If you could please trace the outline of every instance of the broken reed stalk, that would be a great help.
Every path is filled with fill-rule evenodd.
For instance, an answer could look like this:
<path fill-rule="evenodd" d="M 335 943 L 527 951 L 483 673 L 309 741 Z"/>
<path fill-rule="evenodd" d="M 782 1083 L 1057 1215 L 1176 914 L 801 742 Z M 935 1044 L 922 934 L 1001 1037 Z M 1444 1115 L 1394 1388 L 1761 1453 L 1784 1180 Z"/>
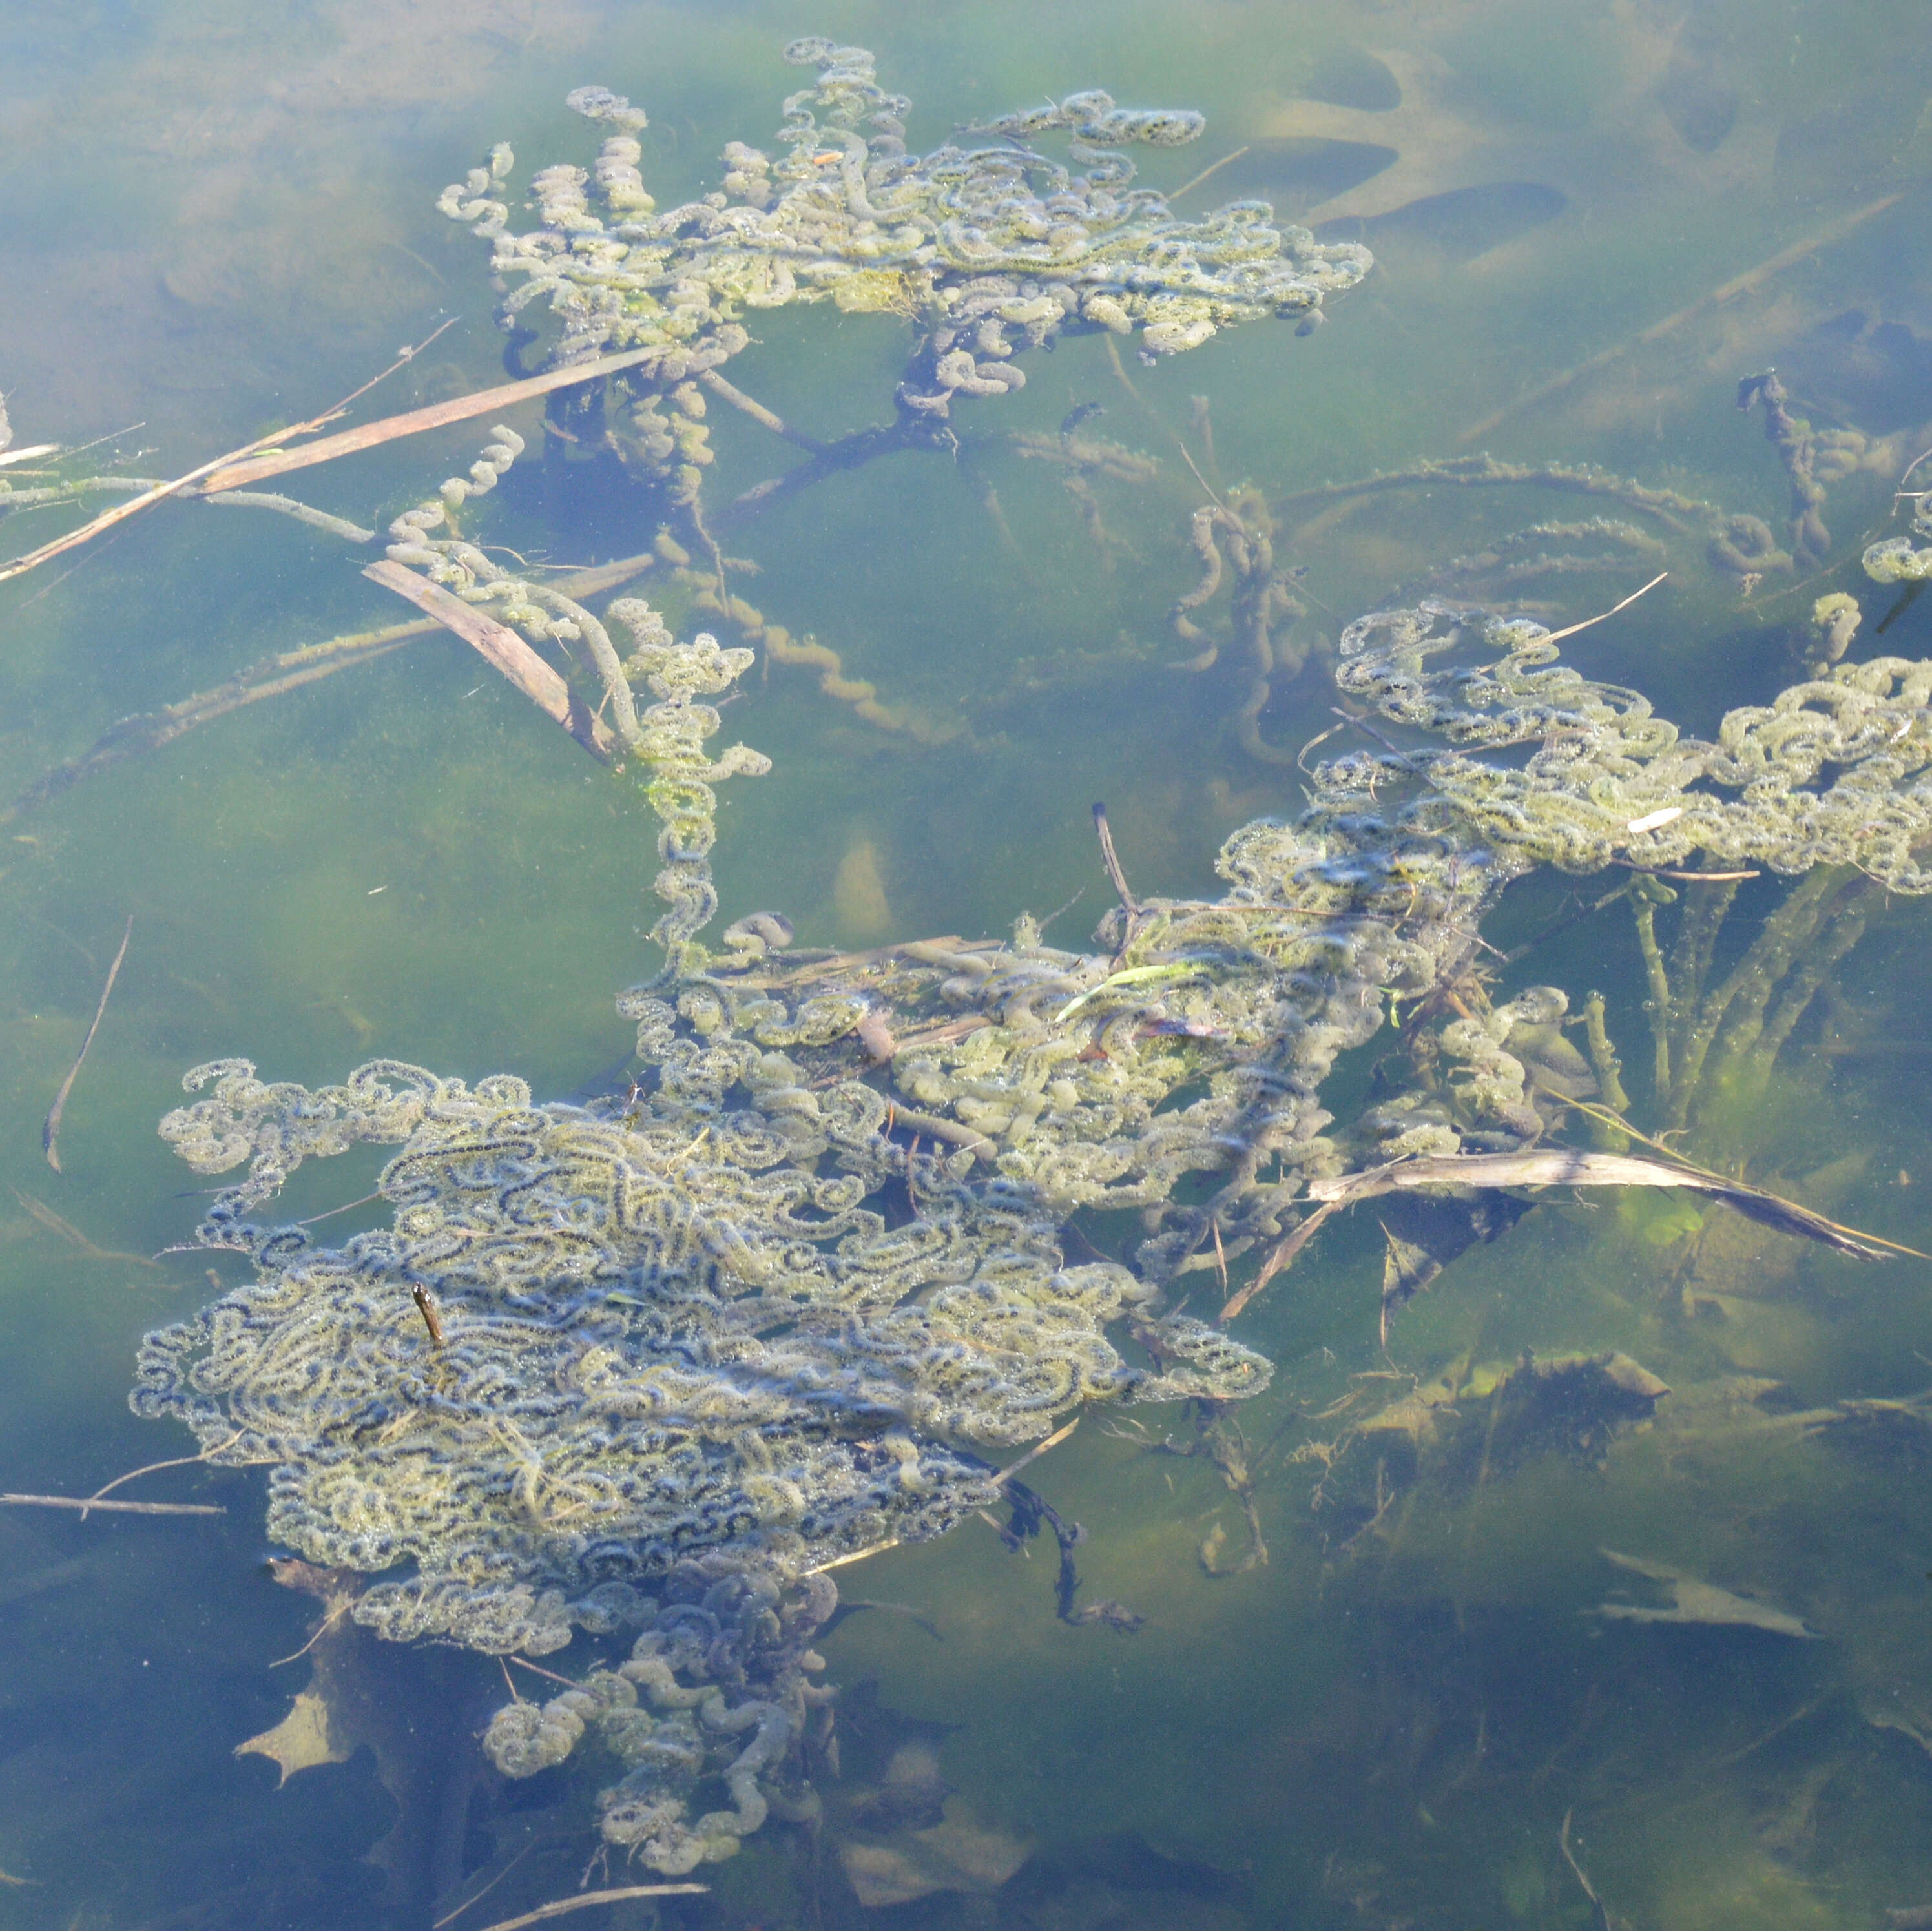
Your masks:
<path fill-rule="evenodd" d="M 1679 1188 L 1709 1194 L 1747 1216 L 1790 1234 L 1814 1240 L 1854 1258 L 1875 1261 L 1888 1252 L 1932 1260 L 1917 1250 L 1846 1227 L 1780 1196 L 1738 1180 L 1679 1162 L 1562 1147 L 1541 1147 L 1502 1153 L 1419 1158 L 1352 1175 L 1316 1177 L 1310 1183 L 1309 1196 L 1318 1201 L 1352 1202 L 1396 1190 L 1462 1186 L 1496 1189 L 1594 1186 Z M 1618 1130 L 1630 1131 L 1627 1123 L 1617 1120 Z"/>
<path fill-rule="evenodd" d="M 239 449 L 212 460 L 178 478 L 154 486 L 64 535 L 0 567 L 0 583 L 15 577 L 87 541 L 155 502 L 179 493 L 290 437 L 311 433 L 339 417 L 358 398 L 412 358 L 458 319 L 452 316 L 419 344 L 404 352 L 389 367 L 319 416 L 258 438 Z M 230 487 L 280 471 L 241 462 Z M 301 454 L 302 460 L 326 460 L 314 453 L 327 445 L 317 444 Z M 285 466 L 302 466 L 299 460 Z"/>
<path fill-rule="evenodd" d="M 484 1931 L 513 1931 L 595 1905 L 613 1904 L 627 1900 L 670 1896 L 708 1894 L 709 1885 L 688 1882 L 622 1888 L 580 1894 L 575 1897 L 553 1901 L 528 1912 L 484 1927 Z"/>
<path fill-rule="evenodd" d="M 1555 375 L 1466 429 L 1456 439 L 1464 446 L 1486 434 L 1520 412 L 1532 408 L 1634 351 L 1658 341 L 1707 311 L 1751 292 L 1765 282 L 1820 249 L 1838 243 L 1901 200 L 1902 192 L 1894 192 L 1834 220 L 1631 337 Z"/>
<path fill-rule="evenodd" d="M 1317 1204 L 1314 1210 L 1269 1252 L 1253 1280 L 1226 1303 L 1218 1318 L 1222 1325 L 1235 1317 L 1293 1260 L 1325 1220 L 1340 1207 L 1396 1190 L 1472 1188 L 1503 1189 L 1596 1186 L 1679 1188 L 1709 1195 L 1747 1217 L 1792 1237 L 1809 1239 L 1852 1258 L 1876 1261 L 1892 1253 L 1924 1260 L 1932 1256 L 1872 1234 L 1849 1228 L 1768 1191 L 1680 1161 L 1564 1147 L 1541 1147 L 1505 1153 L 1412 1159 L 1350 1174 L 1316 1177 L 1310 1183 L 1307 1198 Z M 1576 1109 L 1620 1134 L 1655 1146 L 1627 1121 L 1600 1107 L 1573 1100 Z"/>
<path fill-rule="evenodd" d="M 0 1504 L 34 1506 L 76 1510 L 83 1515 L 94 1511 L 175 1516 L 220 1516 L 227 1513 L 224 1505 L 177 1504 L 125 1501 L 104 1501 L 94 1498 L 70 1498 L 8 1492 L 0 1494 Z"/>
<path fill-rule="evenodd" d="M 473 418 L 562 388 L 589 382 L 644 361 L 658 351 L 636 350 L 598 358 L 390 417 L 296 449 L 254 454 L 269 438 L 199 472 L 200 494 L 208 496 L 405 437 Z"/>
<path fill-rule="evenodd" d="M 474 647 L 488 662 L 602 763 L 615 763 L 619 748 L 616 739 L 556 673 L 517 633 L 401 565 L 388 560 L 365 567 L 363 574 L 406 598 Z"/>
<path fill-rule="evenodd" d="M 160 749 L 188 731 L 249 705 L 278 697 L 354 666 L 375 661 L 410 641 L 443 628 L 439 619 L 423 618 L 298 647 L 244 670 L 226 682 L 153 712 L 135 715 L 116 722 L 86 751 L 43 774 L 0 811 L 0 828 L 54 798 L 80 779 L 142 751 Z M 554 586 L 565 595 L 578 599 L 617 586 L 653 566 L 656 557 L 647 553 L 565 575 Z"/>
<path fill-rule="evenodd" d="M 98 1030 L 130 940 L 134 916 L 129 916 L 122 943 L 108 972 L 95 1013 L 74 1061 L 59 1090 L 44 1123 L 43 1147 L 48 1163 L 57 1174 L 62 1171 L 58 1151 L 58 1136 L 65 1105 Z"/>

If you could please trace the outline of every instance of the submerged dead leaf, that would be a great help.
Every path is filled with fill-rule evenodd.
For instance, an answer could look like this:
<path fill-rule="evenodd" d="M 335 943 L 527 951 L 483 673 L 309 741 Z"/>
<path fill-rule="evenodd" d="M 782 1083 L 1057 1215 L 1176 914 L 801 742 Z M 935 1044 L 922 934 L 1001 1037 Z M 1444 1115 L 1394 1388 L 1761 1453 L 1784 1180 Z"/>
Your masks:
<path fill-rule="evenodd" d="M 1670 1600 L 1664 1607 L 1606 1601 L 1592 1613 L 1610 1618 L 1643 1623 L 1749 1627 L 1774 1634 L 1811 1641 L 1822 1639 L 1800 1618 L 1766 1602 L 1730 1591 L 1665 1567 L 1604 1548 L 1599 1552 L 1613 1565 L 1660 1585 Z"/>
<path fill-rule="evenodd" d="M 306 1690 L 298 1694 L 288 1714 L 278 1725 L 236 1747 L 235 1755 L 261 1754 L 275 1763 L 280 1772 L 278 1789 L 299 1771 L 322 1765 L 346 1762 L 353 1752 L 353 1745 L 332 1739 L 329 1706 L 323 1697 Z"/>
<path fill-rule="evenodd" d="M 980 1825 L 958 1798 L 948 1798 L 941 1822 L 923 1829 L 903 1831 L 884 1839 L 848 1838 L 839 1845 L 840 1861 L 860 1904 L 869 1909 L 904 1903 L 944 1891 L 983 1896 L 997 1892 L 1024 1864 L 1032 1849 L 1031 1843 L 1003 1831 Z"/>

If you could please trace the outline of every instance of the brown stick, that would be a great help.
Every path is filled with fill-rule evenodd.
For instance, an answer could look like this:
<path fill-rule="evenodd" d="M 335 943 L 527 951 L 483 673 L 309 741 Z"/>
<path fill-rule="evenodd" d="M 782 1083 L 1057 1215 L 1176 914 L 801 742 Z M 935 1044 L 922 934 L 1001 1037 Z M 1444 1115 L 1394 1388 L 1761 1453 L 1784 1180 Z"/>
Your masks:
<path fill-rule="evenodd" d="M 95 1510 L 160 1515 L 218 1516 L 226 1513 L 225 1507 L 216 1505 L 172 1504 L 124 1501 L 103 1501 L 95 1498 L 82 1498 L 13 1493 L 0 1493 L 0 1504 L 28 1505 L 76 1510 L 85 1514 Z"/>
<path fill-rule="evenodd" d="M 601 763 L 612 763 L 617 756 L 617 740 L 559 676 L 517 633 L 398 563 L 386 560 L 367 566 L 362 574 L 410 601 L 466 642 Z"/>
<path fill-rule="evenodd" d="M 575 1897 L 554 1901 L 511 1919 L 500 1921 L 485 1928 L 485 1931 L 512 1931 L 594 1905 L 613 1903 L 626 1900 L 671 1895 L 707 1894 L 710 1887 L 700 1884 L 684 1883 L 622 1888 L 581 1894 Z"/>
<path fill-rule="evenodd" d="M 73 1066 L 64 1081 L 44 1123 L 43 1144 L 47 1162 L 56 1173 L 62 1171 L 58 1152 L 58 1135 L 65 1104 L 96 1033 L 130 940 L 134 917 L 130 915 L 120 946 L 106 976 L 96 1011 Z"/>
<path fill-rule="evenodd" d="M 411 1288 L 412 1297 L 424 1322 L 433 1346 L 440 1351 L 444 1345 L 444 1336 L 437 1306 L 428 1289 L 419 1283 Z"/>
<path fill-rule="evenodd" d="M 275 439 L 266 438 L 237 455 L 252 457 L 244 461 L 228 456 L 196 472 L 202 495 L 211 496 L 401 438 L 490 413 L 560 388 L 587 382 L 644 361 L 661 352 L 646 349 L 599 358 L 393 416 L 297 448 L 255 456 L 252 452 Z"/>

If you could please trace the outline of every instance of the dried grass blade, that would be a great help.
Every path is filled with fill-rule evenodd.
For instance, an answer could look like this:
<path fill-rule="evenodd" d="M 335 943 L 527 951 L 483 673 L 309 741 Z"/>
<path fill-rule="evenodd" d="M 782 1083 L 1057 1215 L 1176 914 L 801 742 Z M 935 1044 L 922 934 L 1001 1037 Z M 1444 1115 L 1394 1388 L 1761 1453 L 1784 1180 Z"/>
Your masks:
<path fill-rule="evenodd" d="M 296 448 L 260 455 L 238 451 L 250 460 L 224 457 L 200 473 L 200 494 L 212 496 L 402 438 L 473 418 L 564 387 L 582 384 L 638 364 L 658 351 L 638 350 L 599 358 L 390 417 Z"/>
<path fill-rule="evenodd" d="M 1845 1227 L 1794 1202 L 1744 1183 L 1673 1161 L 1567 1148 L 1547 1148 L 1508 1153 L 1420 1159 L 1372 1174 L 1316 1179 L 1310 1186 L 1310 1197 L 1340 1203 L 1399 1189 L 1460 1186 L 1499 1188 L 1604 1186 L 1679 1188 L 1708 1194 L 1749 1217 L 1788 1234 L 1814 1240 L 1855 1258 L 1876 1260 L 1887 1252 L 1932 1260 L 1911 1248 Z"/>
<path fill-rule="evenodd" d="M 406 598 L 472 646 L 534 703 L 565 729 L 585 749 L 605 764 L 616 760 L 618 741 L 572 691 L 562 678 L 518 634 L 398 563 L 387 560 L 365 567 L 363 574 Z"/>

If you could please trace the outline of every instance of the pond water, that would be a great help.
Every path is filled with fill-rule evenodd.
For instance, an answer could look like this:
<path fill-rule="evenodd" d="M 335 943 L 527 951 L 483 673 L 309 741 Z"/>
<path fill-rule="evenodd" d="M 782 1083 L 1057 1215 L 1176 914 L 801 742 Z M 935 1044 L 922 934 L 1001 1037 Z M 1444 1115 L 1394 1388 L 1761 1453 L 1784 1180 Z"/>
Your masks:
<path fill-rule="evenodd" d="M 432 341 L 353 406 L 369 421 L 508 382 L 487 243 L 436 211 L 446 184 L 506 139 L 517 151 L 505 199 L 520 232 L 536 169 L 590 165 L 610 131 L 566 109 L 596 81 L 646 110 L 638 170 L 662 209 L 718 190 L 725 143 L 778 151 L 779 103 L 808 82 L 782 51 L 803 33 L 869 47 L 915 155 L 955 130 L 1078 89 L 1206 115 L 1186 145 L 1137 145 L 1138 184 L 1181 214 L 1265 199 L 1318 240 L 1372 251 L 1318 328 L 1259 319 L 1151 356 L 1137 334 L 1069 326 L 1046 347 L 1016 343 L 1024 387 L 953 399 L 949 435 L 855 459 L 768 502 L 742 499 L 810 457 L 712 391 L 703 497 L 735 589 L 782 627 L 723 709 L 725 733 L 772 760 L 719 789 L 718 924 L 782 909 L 798 946 L 848 952 L 1049 918 L 1048 942 L 1102 961 L 1087 934 L 1115 903 L 1093 832 L 1102 798 L 1126 878 L 1145 901 L 1213 898 L 1221 842 L 1243 823 L 1304 808 L 1311 766 L 1392 745 L 1337 721 L 1343 628 L 1425 596 L 1525 613 L 1556 630 L 1636 601 L 1563 646 L 1690 733 L 1768 703 L 1829 656 L 1819 599 L 1855 599 L 1846 661 L 1932 657 L 1932 602 L 1861 567 L 1868 545 L 1908 532 L 1906 465 L 1932 443 L 1932 46 L 1907 0 L 0 7 L 0 388 L 16 448 L 62 447 L 0 469 L 23 490 L 52 476 L 172 476 L 324 410 Z M 734 1856 L 699 1865 L 707 1891 L 597 1902 L 575 1921 L 621 1927 L 1244 1929 L 1932 1924 L 1932 1263 L 1909 1252 L 1864 1260 L 1679 1188 L 1470 1197 L 1503 1204 L 1405 1306 L 1430 1238 L 1377 1201 L 1330 1219 L 1230 1324 L 1275 1366 L 1267 1390 L 1239 1403 L 1096 1404 L 1025 1480 L 1084 1531 L 1079 1603 L 1126 1605 L 1138 1627 L 1057 1615 L 1052 1543 L 967 1510 L 944 1534 L 839 1570 L 842 1612 L 814 1639 L 838 1690 L 783 1782 L 815 1822 L 774 1813 Z M 543 1102 L 646 1086 L 617 991 L 649 977 L 656 829 L 634 784 L 614 777 L 458 637 L 441 629 L 310 682 L 282 655 L 412 614 L 359 572 L 387 539 L 360 547 L 282 516 L 166 502 L 0 586 L 0 1927 L 486 1927 L 586 1891 L 667 1880 L 599 1841 L 596 1795 L 623 1773 L 592 1744 L 512 1781 L 477 1749 L 493 1711 L 627 1653 L 629 1632 L 575 1639 L 512 1669 L 472 1648 L 379 1643 L 346 1598 L 287 1586 L 262 1469 L 182 1464 L 115 1495 L 200 1512 L 82 1515 L 20 1497 L 86 1498 L 128 1470 L 193 1456 L 127 1405 L 136 1351 L 250 1276 L 245 1255 L 192 1244 L 208 1187 L 157 1137 L 183 1074 L 244 1054 L 270 1078 L 319 1086 L 377 1057 L 474 1080 L 508 1072 Z M 1333 1070 L 1322 1104 L 1345 1123 L 1425 1075 L 1415 1029 L 1538 986 L 1600 994 L 1629 1121 L 1667 1150 L 1905 1249 L 1932 1249 L 1932 926 L 1924 902 L 1841 868 L 1718 886 L 1655 871 L 1530 871 L 1488 909 L 1426 1015 L 1420 999 Z M 496 490 L 461 513 L 464 535 L 532 573 L 649 553 L 688 513 L 565 399 L 529 400 L 306 470 L 283 484 L 302 502 L 383 531 L 474 460 L 500 419 L 527 445 Z M 820 445 L 894 418 L 894 392 L 922 338 L 916 304 L 758 307 L 729 382 Z M 364 1146 L 294 1175 L 271 1216 L 367 1229 L 383 1154 Z M 1271 1243 L 1207 1243 L 1170 1285 L 1208 1318 L 1252 1281 Z M 1702 918 L 1712 933 L 1702 985 L 1756 1001 L 1750 1036 L 1686 1057 L 1698 989 L 1685 979 Z M 628 589 L 688 638 L 708 616 L 704 557 L 680 574 L 662 550 Z M 1539 1089 L 1544 1144 L 1646 1150 L 1565 1102 L 1604 1062 Z M 1148 1230 L 1127 1213 L 1071 1216 L 1066 1252 L 1131 1263 Z M 116 499 L 0 517 L 0 557 L 18 556 Z M 58 1126 L 56 1171 L 36 1134 L 130 942 Z M 1202 583 L 1196 512 L 1215 505 L 1226 581 Z M 1793 432 L 1741 379 L 1775 368 Z"/>

